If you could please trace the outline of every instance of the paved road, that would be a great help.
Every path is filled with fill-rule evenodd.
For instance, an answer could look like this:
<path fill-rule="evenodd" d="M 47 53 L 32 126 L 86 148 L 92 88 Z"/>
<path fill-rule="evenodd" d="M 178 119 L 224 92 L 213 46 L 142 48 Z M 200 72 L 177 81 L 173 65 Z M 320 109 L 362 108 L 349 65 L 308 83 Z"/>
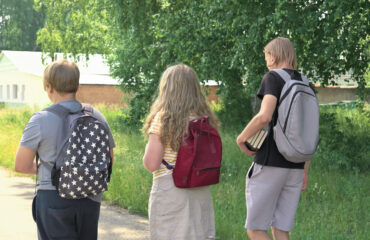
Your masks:
<path fill-rule="evenodd" d="M 35 188 L 35 184 L 32 179 L 24 177 L 14 177 L 11 171 L 0 168 L 0 240 L 37 240 L 37 232 L 36 225 L 33 220 L 31 212 L 31 204 Z M 99 240 L 145 240 L 149 239 L 148 222 L 146 218 L 140 216 L 129 214 L 126 210 L 115 207 L 103 202 L 101 208 L 101 212 L 99 224 Z"/>

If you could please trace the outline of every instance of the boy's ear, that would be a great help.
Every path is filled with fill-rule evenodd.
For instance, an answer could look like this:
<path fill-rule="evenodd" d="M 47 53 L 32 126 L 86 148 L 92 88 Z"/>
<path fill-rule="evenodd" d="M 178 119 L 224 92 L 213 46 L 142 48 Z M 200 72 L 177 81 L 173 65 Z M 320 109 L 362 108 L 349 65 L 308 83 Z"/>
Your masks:
<path fill-rule="evenodd" d="M 275 58 L 272 52 L 268 53 L 270 54 L 270 59 L 271 57 L 272 62 L 275 62 Z"/>
<path fill-rule="evenodd" d="M 47 90 L 50 94 L 54 93 L 55 89 L 49 84 L 48 88 L 47 86 Z"/>

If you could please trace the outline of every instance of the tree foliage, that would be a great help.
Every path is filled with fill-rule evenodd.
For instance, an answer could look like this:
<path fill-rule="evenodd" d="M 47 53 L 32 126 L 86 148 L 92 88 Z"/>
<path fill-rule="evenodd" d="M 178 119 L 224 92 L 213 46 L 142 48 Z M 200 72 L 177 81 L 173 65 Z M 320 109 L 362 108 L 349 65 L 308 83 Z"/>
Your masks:
<path fill-rule="evenodd" d="M 14 50 L 33 51 L 40 50 L 40 46 L 36 45 L 36 34 L 37 30 L 43 26 L 44 20 L 44 16 L 43 11 L 36 12 L 33 6 L 33 0 L 0 0 L 0 50 Z"/>
<path fill-rule="evenodd" d="M 88 55 L 97 53 L 106 54 L 113 48 L 112 44 L 112 40 L 116 38 L 115 33 L 115 25 L 114 20 L 111 16 L 114 12 L 113 6 L 109 0 L 92 1 L 86 0 L 68 0 L 64 1 L 44 0 L 34 0 L 34 5 L 37 10 L 45 9 L 47 20 L 44 27 L 39 30 L 37 34 L 37 42 L 41 44 L 43 52 L 52 55 L 56 52 L 71 53 L 74 57 L 81 53 Z"/>
<path fill-rule="evenodd" d="M 202 0 L 198 1 L 176 0 L 125 0 L 99 1 L 67 0 L 51 6 L 52 0 L 36 0 L 37 4 L 41 4 L 47 8 L 48 21 L 45 28 L 40 31 L 38 38 L 45 51 L 51 52 L 55 51 L 92 53 L 99 52 L 108 54 L 113 76 L 121 80 L 123 90 L 132 92 L 136 95 L 131 102 L 133 119 L 140 119 L 149 109 L 151 99 L 155 92 L 160 75 L 168 65 L 181 62 L 192 66 L 202 80 L 215 80 L 219 82 L 219 92 L 222 97 L 224 106 L 220 116 L 226 122 L 232 119 L 237 122 L 246 121 L 250 114 L 249 96 L 255 92 L 266 69 L 264 60 L 263 47 L 272 39 L 279 36 L 290 38 L 295 46 L 298 60 L 298 68 L 313 81 L 326 85 L 331 84 L 334 77 L 349 71 L 361 90 L 365 85 L 364 74 L 368 68 L 369 46 L 369 2 L 365 0 L 317 0 L 313 1 L 299 0 L 260 1 L 240 0 Z"/>

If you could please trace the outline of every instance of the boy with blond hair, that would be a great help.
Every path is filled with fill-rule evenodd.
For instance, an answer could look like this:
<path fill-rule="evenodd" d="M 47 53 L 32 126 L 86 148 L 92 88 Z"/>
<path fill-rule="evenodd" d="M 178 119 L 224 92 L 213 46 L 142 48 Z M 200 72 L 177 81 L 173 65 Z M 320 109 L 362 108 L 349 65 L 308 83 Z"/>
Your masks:
<path fill-rule="evenodd" d="M 275 240 L 289 240 L 289 233 L 293 227 L 295 215 L 299 200 L 301 191 L 305 190 L 307 185 L 309 161 L 300 163 L 294 163 L 289 161 L 279 152 L 273 135 L 273 131 L 270 132 L 260 149 L 256 152 L 251 151 L 246 147 L 245 142 L 265 126 L 269 124 L 270 128 L 276 124 L 277 116 L 278 102 L 285 82 L 279 74 L 272 70 L 277 69 L 281 69 L 293 79 L 302 81 L 302 76 L 296 69 L 296 57 L 293 45 L 289 39 L 280 37 L 272 40 L 265 46 L 264 50 L 266 65 L 270 71 L 264 75 L 257 95 L 262 101 L 260 109 L 258 113 L 248 124 L 240 134 L 237 139 L 237 143 L 240 149 L 246 154 L 251 156 L 256 155 L 255 159 L 246 176 L 246 191 L 247 217 L 245 226 L 249 237 L 253 240 L 270 240 L 267 230 L 271 227 L 273 236 Z"/>

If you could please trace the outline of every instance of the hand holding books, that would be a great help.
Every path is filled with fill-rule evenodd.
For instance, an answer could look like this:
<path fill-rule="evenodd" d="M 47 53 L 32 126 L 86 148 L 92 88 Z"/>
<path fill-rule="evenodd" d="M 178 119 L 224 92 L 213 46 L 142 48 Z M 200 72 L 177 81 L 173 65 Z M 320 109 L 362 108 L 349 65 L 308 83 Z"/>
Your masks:
<path fill-rule="evenodd" d="M 251 151 L 253 151 L 255 152 L 259 150 L 262 145 L 262 144 L 266 138 L 268 134 L 268 131 L 263 128 L 260 130 L 254 135 L 245 142 L 246 147 Z"/>

